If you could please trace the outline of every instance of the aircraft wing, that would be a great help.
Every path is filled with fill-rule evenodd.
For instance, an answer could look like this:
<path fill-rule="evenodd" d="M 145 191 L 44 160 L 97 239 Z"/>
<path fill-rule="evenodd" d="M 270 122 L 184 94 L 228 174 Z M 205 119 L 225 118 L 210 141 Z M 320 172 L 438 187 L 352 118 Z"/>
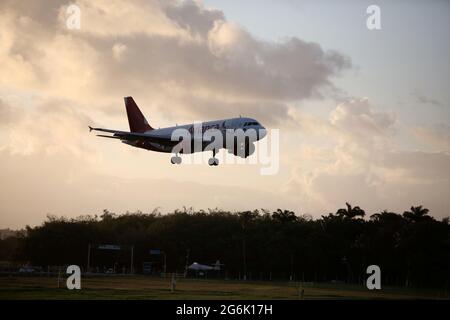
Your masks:
<path fill-rule="evenodd" d="M 110 133 L 114 134 L 112 136 L 106 135 L 98 135 L 96 136 L 109 138 L 118 139 L 126 141 L 130 141 L 143 140 L 156 143 L 176 145 L 179 141 L 172 141 L 170 136 L 158 136 L 146 133 L 139 133 L 122 131 L 109 129 L 99 128 L 94 128 L 89 126 L 90 131 L 97 131 Z"/>

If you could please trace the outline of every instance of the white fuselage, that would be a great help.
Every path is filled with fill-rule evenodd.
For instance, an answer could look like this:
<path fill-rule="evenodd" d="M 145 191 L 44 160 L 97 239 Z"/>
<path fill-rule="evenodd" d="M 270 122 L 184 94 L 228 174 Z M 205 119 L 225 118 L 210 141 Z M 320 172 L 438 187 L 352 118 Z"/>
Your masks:
<path fill-rule="evenodd" d="M 257 133 L 256 140 L 262 139 L 267 134 L 265 129 L 256 119 L 240 117 L 239 118 L 235 118 L 197 123 L 182 125 L 178 125 L 170 127 L 155 129 L 144 132 L 144 134 L 153 137 L 170 138 L 177 129 L 183 129 L 190 133 L 192 141 L 198 138 L 202 139 L 203 133 L 209 130 L 220 130 L 225 138 L 226 135 L 226 131 L 230 129 L 233 130 L 241 129 L 245 131 L 252 128 Z M 154 151 L 171 153 L 172 151 L 173 145 L 169 145 L 162 143 L 143 141 L 136 141 L 132 142 L 124 141 L 122 142 L 138 147 Z"/>

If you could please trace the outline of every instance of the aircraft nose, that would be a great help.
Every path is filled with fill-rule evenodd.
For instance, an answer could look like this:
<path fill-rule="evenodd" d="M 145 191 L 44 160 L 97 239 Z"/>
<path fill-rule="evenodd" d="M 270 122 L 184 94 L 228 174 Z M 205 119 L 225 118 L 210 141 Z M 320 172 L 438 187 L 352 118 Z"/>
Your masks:
<path fill-rule="evenodd" d="M 263 139 L 267 134 L 267 131 L 262 125 L 258 131 L 258 137 L 259 139 Z"/>

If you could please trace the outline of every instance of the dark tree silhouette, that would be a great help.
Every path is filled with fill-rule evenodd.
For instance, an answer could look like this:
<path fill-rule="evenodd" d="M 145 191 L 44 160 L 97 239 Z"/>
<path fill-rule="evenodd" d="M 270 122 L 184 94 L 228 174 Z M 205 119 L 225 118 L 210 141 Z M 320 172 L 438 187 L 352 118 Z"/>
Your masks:
<path fill-rule="evenodd" d="M 438 221 L 428 215 L 429 211 L 421 206 L 413 207 L 403 215 L 385 210 L 364 219 L 365 213 L 359 206 L 353 207 L 348 202 L 345 208 L 317 219 L 298 216 L 292 211 L 279 209 L 273 212 L 265 210 L 244 211 L 234 213 L 217 209 L 205 211 L 186 208 L 163 215 L 156 210 L 150 213 L 137 212 L 120 215 L 106 210 L 99 216 L 87 216 L 71 219 L 50 216 L 41 226 L 27 227 L 26 232 L 15 238 L 0 240 L 0 261 L 13 261 L 41 266 L 77 264 L 86 270 L 88 245 L 94 250 L 89 267 L 107 267 L 130 268 L 130 246 L 134 247 L 134 270 L 141 273 L 144 262 L 152 261 L 158 264 L 162 258 L 149 255 L 149 249 L 162 249 L 166 254 L 168 272 L 184 272 L 187 262 L 213 264 L 218 260 L 225 265 L 221 276 L 233 279 L 327 281 L 336 280 L 361 283 L 367 277 L 366 266 L 373 264 L 379 265 L 382 271 L 384 284 L 445 288 L 450 278 L 450 226 L 448 218 Z M 122 245 L 126 250 L 108 254 L 94 247 L 99 244 L 111 244 Z"/>
<path fill-rule="evenodd" d="M 297 217 L 293 211 L 277 209 L 277 211 L 272 214 L 272 218 L 276 221 L 283 223 L 288 222 L 293 222 L 297 220 Z"/>
<path fill-rule="evenodd" d="M 403 215 L 408 221 L 412 222 L 416 222 L 428 220 L 432 220 L 433 218 L 429 216 L 428 217 L 429 210 L 425 208 L 424 209 L 421 205 L 416 207 L 412 206 L 410 210 L 411 211 L 404 211 Z"/>
<path fill-rule="evenodd" d="M 359 206 L 353 207 L 348 203 L 346 202 L 347 209 L 340 209 L 335 213 L 339 216 L 349 218 L 361 217 L 361 218 L 365 216 L 365 211 L 360 208 Z"/>

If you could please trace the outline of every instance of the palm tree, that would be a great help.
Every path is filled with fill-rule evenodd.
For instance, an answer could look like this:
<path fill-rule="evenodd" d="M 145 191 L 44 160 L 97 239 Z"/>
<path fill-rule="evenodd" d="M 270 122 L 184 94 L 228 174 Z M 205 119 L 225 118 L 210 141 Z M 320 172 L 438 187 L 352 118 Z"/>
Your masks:
<path fill-rule="evenodd" d="M 372 221 L 389 224 L 390 223 L 400 223 L 398 222 L 404 221 L 403 216 L 394 212 L 391 212 L 387 210 L 383 210 L 383 211 L 374 214 L 370 216 L 370 220 Z"/>
<path fill-rule="evenodd" d="M 430 209 L 424 208 L 421 205 L 416 207 L 412 206 L 410 210 L 411 211 L 406 211 L 403 213 L 403 217 L 407 220 L 411 222 L 418 222 L 423 221 L 430 220 L 434 219 L 432 217 L 428 216 L 429 210 Z"/>
<path fill-rule="evenodd" d="M 282 223 L 290 222 L 294 222 L 297 221 L 297 217 L 293 211 L 277 209 L 277 211 L 273 212 L 272 217 L 275 220 Z"/>
<path fill-rule="evenodd" d="M 363 217 L 364 217 L 365 213 L 365 211 L 358 206 L 354 207 L 350 206 L 352 205 L 346 202 L 347 209 L 342 208 L 337 211 L 336 214 L 339 216 L 349 218 L 353 218 L 358 216 Z"/>

